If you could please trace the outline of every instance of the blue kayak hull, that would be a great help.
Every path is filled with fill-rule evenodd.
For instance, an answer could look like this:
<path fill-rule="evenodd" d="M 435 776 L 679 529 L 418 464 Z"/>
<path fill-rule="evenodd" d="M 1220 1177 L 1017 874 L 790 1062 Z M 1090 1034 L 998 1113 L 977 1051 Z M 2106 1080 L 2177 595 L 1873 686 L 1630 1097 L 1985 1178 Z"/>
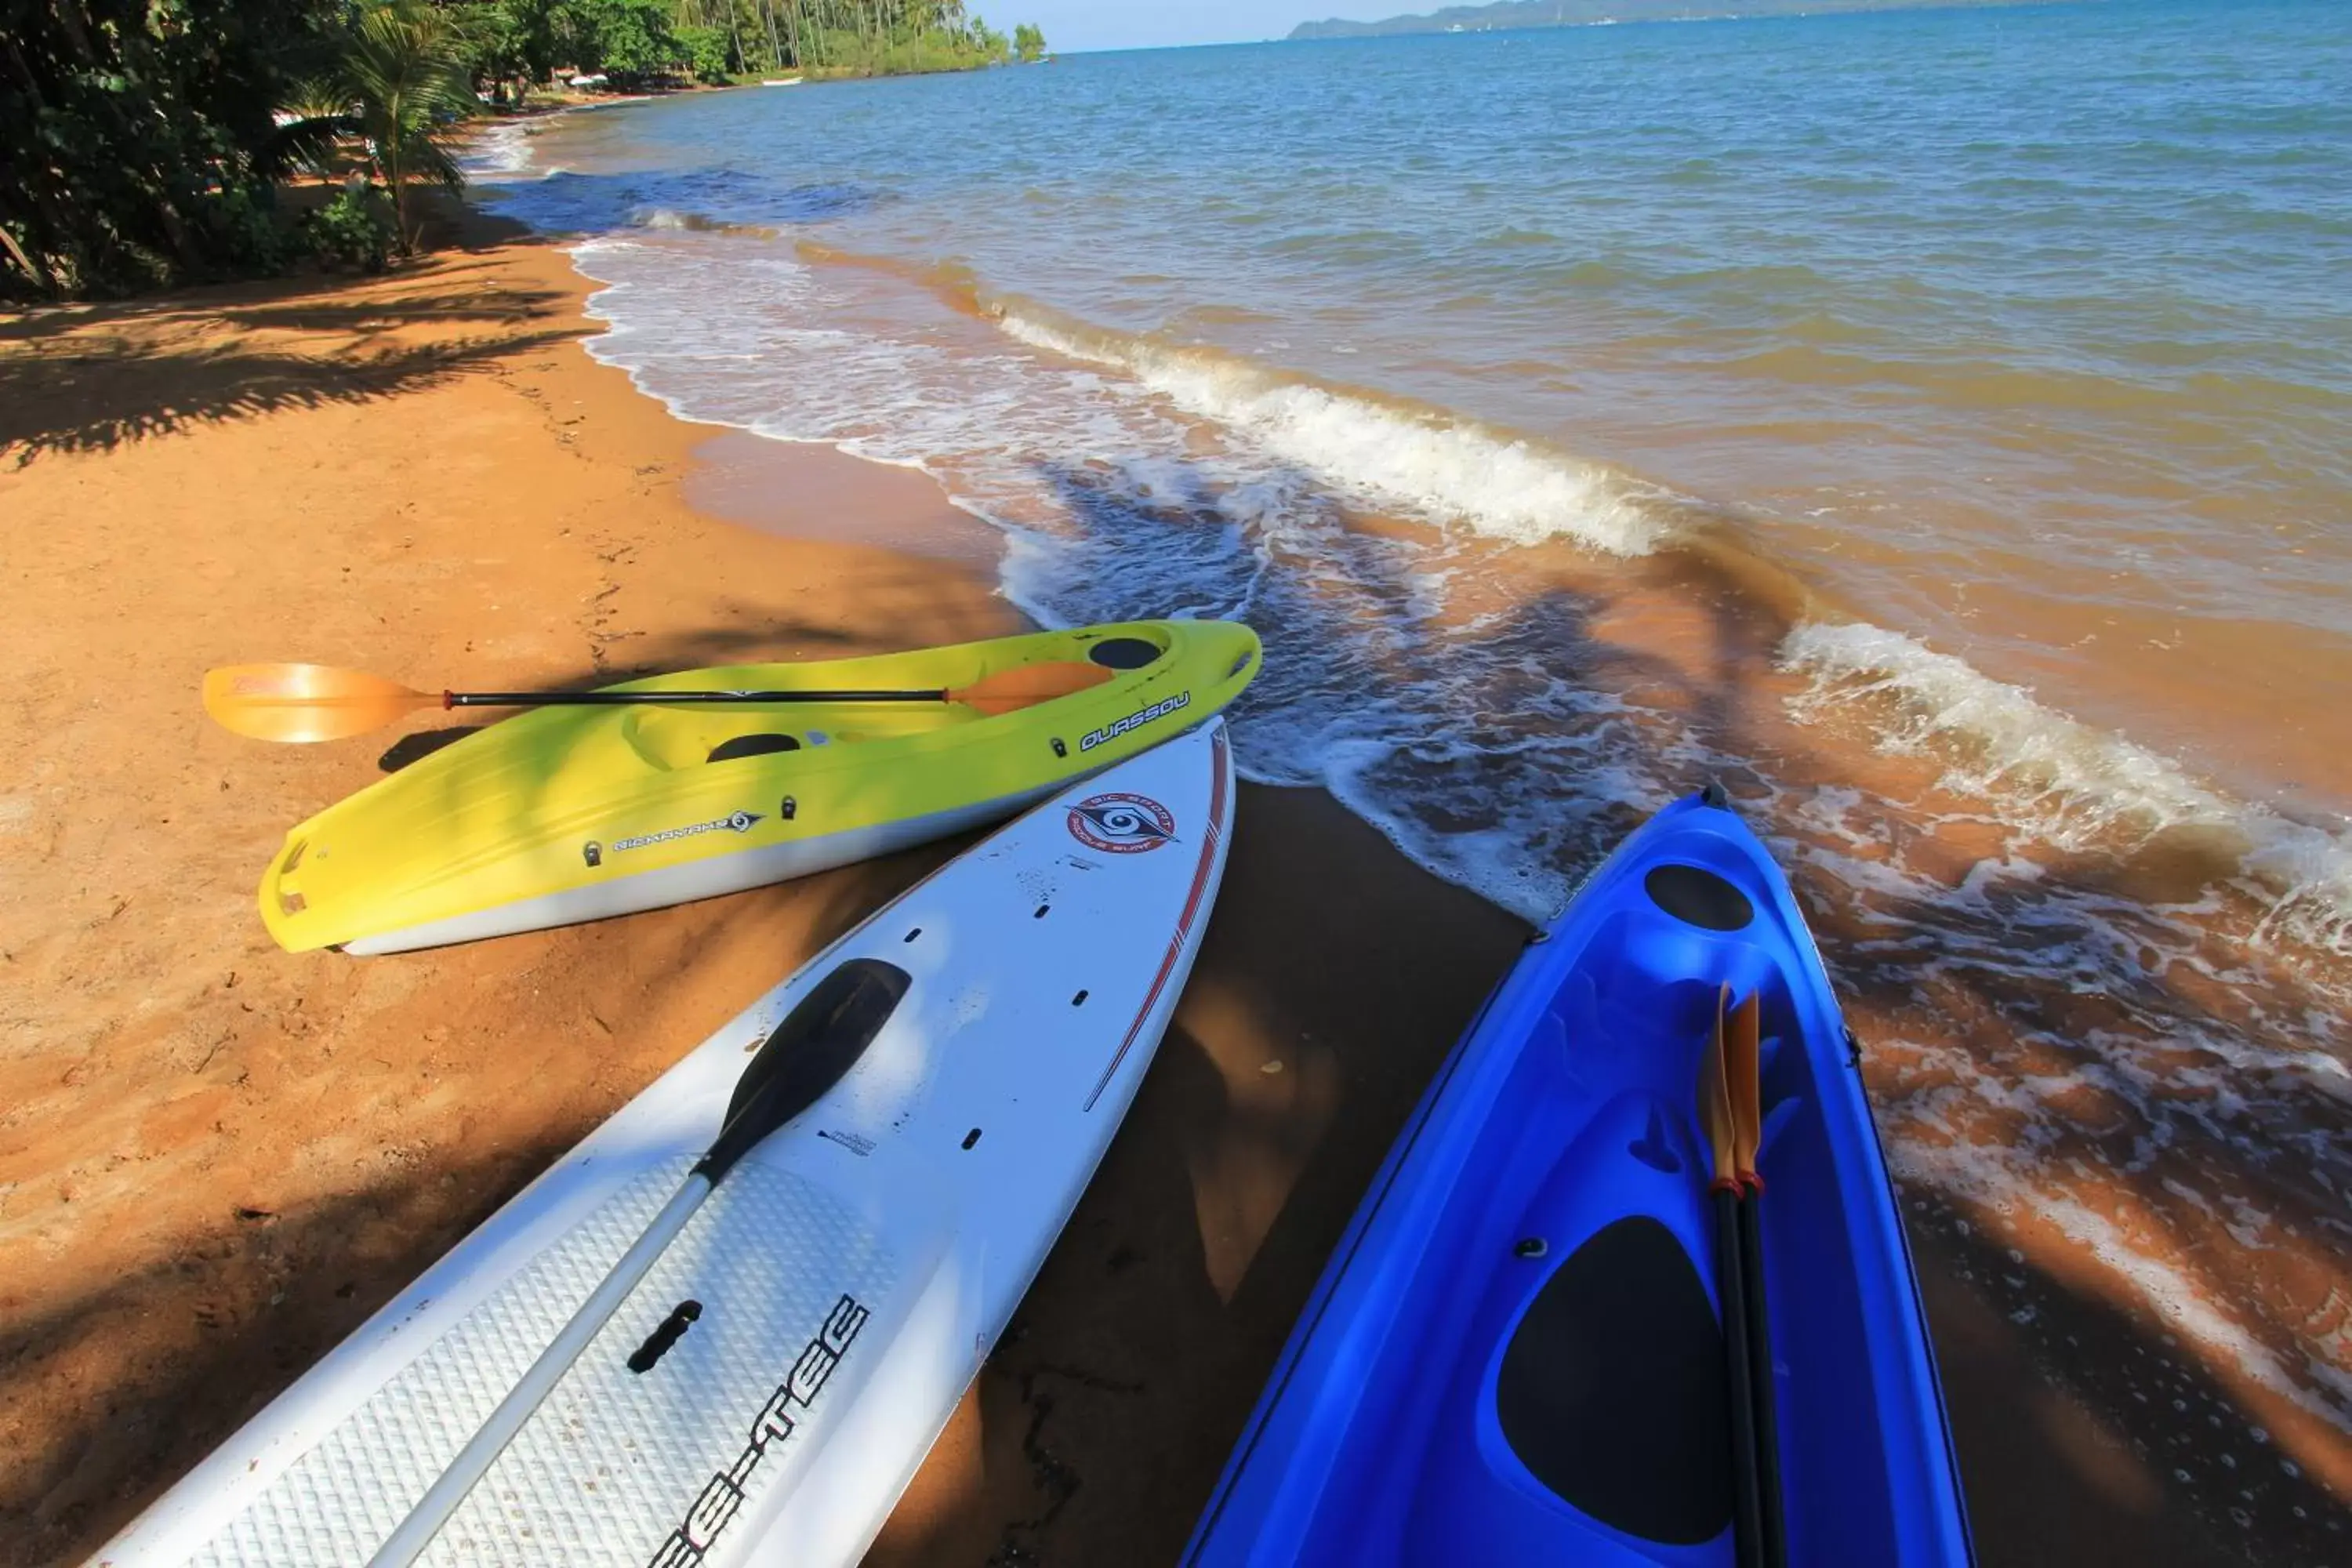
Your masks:
<path fill-rule="evenodd" d="M 1186 1561 L 1198 1564 L 1732 1563 L 1731 1431 L 1708 1153 L 1696 1118 L 1697 1072 L 1721 985 L 1760 997 L 1764 1047 L 1760 1220 L 1789 1561 L 1801 1564 L 1958 1564 L 1970 1561 L 1967 1525 L 1931 1352 L 1905 1238 L 1846 1031 L 1809 931 L 1772 857 L 1730 811 L 1695 796 L 1669 806 L 1626 840 L 1499 985 L 1410 1120 L 1321 1279 L 1194 1534 Z"/>

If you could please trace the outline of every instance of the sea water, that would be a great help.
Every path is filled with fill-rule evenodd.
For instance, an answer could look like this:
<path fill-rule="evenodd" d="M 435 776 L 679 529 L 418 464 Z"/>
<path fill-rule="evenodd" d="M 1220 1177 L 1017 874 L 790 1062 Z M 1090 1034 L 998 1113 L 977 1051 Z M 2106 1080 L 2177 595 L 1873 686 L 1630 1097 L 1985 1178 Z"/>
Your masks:
<path fill-rule="evenodd" d="M 2344 1012 L 2352 968 L 2352 11 L 2329 4 L 2153 0 L 1563 29 L 1085 56 L 972 75 L 703 95 L 502 128 L 481 156 L 509 210 L 576 241 L 604 330 L 589 346 L 684 416 L 922 468 L 1003 534 L 1006 594 L 1047 624 L 1170 614 L 1245 617 L 1266 639 L 1266 671 L 1236 713 L 1237 757 L 1254 778 L 1326 787 L 1423 864 L 1538 921 L 1643 812 L 1718 777 L 1787 859 L 1871 1053 L 1866 1069 L 1897 1175 L 1950 1223 L 2009 1229 L 2044 1278 L 2081 1278 L 2180 1337 L 2258 1422 L 2339 1451 L 2352 1423 L 2352 1157 Z M 2295 1489 L 2214 1461 L 2181 1486 L 2286 1520 Z"/>

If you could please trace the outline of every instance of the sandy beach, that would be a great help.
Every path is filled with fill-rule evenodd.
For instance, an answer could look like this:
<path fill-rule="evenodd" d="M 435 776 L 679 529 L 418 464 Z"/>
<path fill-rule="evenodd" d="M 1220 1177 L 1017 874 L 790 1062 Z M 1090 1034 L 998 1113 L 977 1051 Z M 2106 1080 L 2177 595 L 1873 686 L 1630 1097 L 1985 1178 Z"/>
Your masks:
<path fill-rule="evenodd" d="M 991 536 L 919 474 L 680 423 L 582 351 L 583 284 L 554 246 L 476 222 L 473 242 L 377 279 L 302 279 L 0 320 L 0 573 L 10 607 L 0 672 L 15 745 L 0 774 L 0 1560 L 79 1560 L 546 1163 L 816 947 L 955 850 L 953 843 L 773 889 L 590 926 L 380 961 L 278 952 L 252 911 L 253 883 L 286 826 L 396 765 L 398 734 L 312 748 L 266 748 L 214 729 L 195 703 L 203 669 L 239 659 L 305 658 L 361 667 L 421 685 L 574 685 L 656 668 L 885 650 L 1011 631 L 1020 620 L 994 588 Z M 1321 793 L 1244 787 L 1230 870 L 1197 972 L 1128 1123 L 1020 1313 L 872 1554 L 884 1564 L 1161 1563 L 1174 1558 L 1323 1260 L 1426 1079 L 1528 932 L 1516 918 L 1423 872 Z M 1917 1254 L 1986 1563 L 2265 1561 L 2259 1542 L 2218 1540 L 2184 1514 L 2141 1450 L 2048 1378 L 2011 1330 L 1994 1249 L 1920 1214 Z M 2147 1330 L 2054 1279 L 2045 1309 L 2114 1343 Z"/>
<path fill-rule="evenodd" d="M 453 252 L 378 280 L 255 285 L 0 323 L 0 498 L 12 626 L 3 658 L 17 748 L 0 792 L 0 1560 L 55 1563 L 82 1557 L 534 1173 L 809 952 L 952 851 L 953 844 L 767 891 L 631 920 L 374 963 L 279 953 L 251 910 L 253 881 L 287 824 L 374 778 L 398 734 L 315 748 L 264 748 L 215 730 L 194 702 L 203 668 L 247 658 L 312 657 L 430 682 L 575 683 L 650 668 L 888 649 L 1017 629 L 970 548 L 972 522 L 911 476 L 815 449 L 777 449 L 757 530 L 689 511 L 677 492 L 706 430 L 680 424 L 576 347 L 582 286 L 555 248 L 521 240 Z M 1417 871 L 1318 795 L 1251 789 L 1209 950 L 1136 1112 L 1024 1315 L 883 1541 L 884 1560 L 964 1562 L 1127 1526 L 1148 1507 L 1164 1555 L 1181 1537 L 1339 1225 L 1427 1074 L 1523 934 L 1512 920 Z M 864 500 L 940 541 L 964 540 L 962 563 L 845 543 L 835 522 Z M 1136 1420 L 1192 1436 L 1181 1456 L 1097 1436 Z M 1350 929 L 1342 943 L 1323 898 L 1341 888 Z"/>

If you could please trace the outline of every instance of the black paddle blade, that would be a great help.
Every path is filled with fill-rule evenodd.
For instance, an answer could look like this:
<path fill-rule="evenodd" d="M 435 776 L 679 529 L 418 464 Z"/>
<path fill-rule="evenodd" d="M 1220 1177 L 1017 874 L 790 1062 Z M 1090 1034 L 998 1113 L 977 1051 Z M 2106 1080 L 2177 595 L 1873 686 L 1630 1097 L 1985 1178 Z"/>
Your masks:
<path fill-rule="evenodd" d="M 817 984 L 771 1033 L 738 1082 L 719 1137 L 694 1169 L 715 1184 L 745 1152 L 814 1103 L 845 1074 L 882 1029 L 912 983 L 907 972 L 877 959 L 845 960 Z"/>

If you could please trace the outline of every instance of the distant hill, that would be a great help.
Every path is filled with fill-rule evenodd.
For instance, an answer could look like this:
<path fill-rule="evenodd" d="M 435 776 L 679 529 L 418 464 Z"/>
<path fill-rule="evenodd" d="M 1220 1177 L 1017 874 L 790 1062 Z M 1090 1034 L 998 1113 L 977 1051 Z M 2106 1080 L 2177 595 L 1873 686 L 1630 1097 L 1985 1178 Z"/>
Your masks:
<path fill-rule="evenodd" d="M 1431 14 L 1400 16 L 1371 22 L 1335 19 L 1300 24 L 1287 37 L 1292 40 L 1459 31 L 1463 32 L 1597 25 L 1613 22 L 1701 19 L 1909 8 L 1935 5 L 2012 4 L 2021 0 L 1501 0 L 1492 5 L 1447 7 Z"/>

